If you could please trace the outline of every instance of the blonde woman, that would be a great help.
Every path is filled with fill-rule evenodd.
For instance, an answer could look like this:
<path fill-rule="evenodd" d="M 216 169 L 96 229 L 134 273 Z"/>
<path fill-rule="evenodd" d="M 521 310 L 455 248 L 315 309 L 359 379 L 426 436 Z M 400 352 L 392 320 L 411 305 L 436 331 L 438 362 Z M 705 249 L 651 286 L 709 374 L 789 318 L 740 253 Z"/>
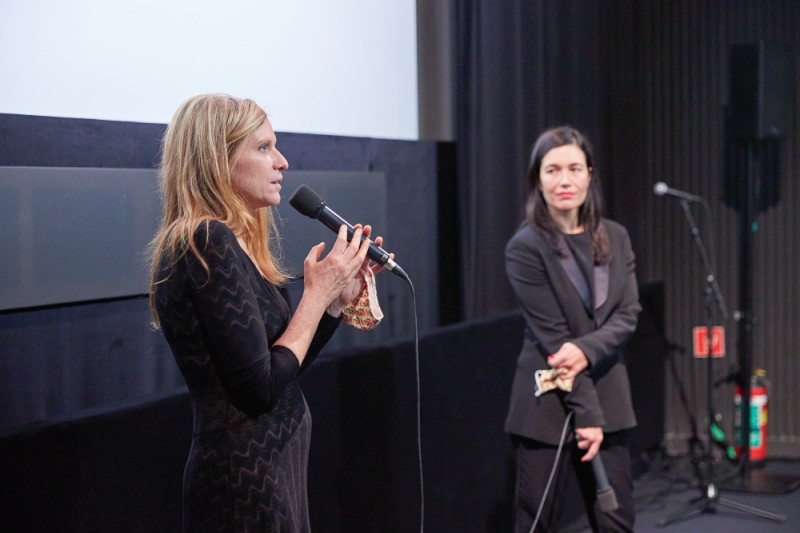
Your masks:
<path fill-rule="evenodd" d="M 324 242 L 313 247 L 304 261 L 304 291 L 293 316 L 279 289 L 288 278 L 271 248 L 277 243 L 271 211 L 281 200 L 283 173 L 289 164 L 278 149 L 276 135 L 264 111 L 251 100 L 213 94 L 193 97 L 181 105 L 168 126 L 163 140 L 160 178 L 164 211 L 161 226 L 151 245 L 153 258 L 150 298 L 155 325 L 161 328 L 190 391 L 194 415 L 193 439 L 183 479 L 183 526 L 185 531 L 309 531 L 306 478 L 311 419 L 296 377 L 309 366 L 336 329 L 344 306 L 361 294 L 364 277 L 357 274 L 371 267 L 367 255 L 370 227 L 358 227 L 350 243 L 343 226 L 330 252 L 323 257 Z"/>

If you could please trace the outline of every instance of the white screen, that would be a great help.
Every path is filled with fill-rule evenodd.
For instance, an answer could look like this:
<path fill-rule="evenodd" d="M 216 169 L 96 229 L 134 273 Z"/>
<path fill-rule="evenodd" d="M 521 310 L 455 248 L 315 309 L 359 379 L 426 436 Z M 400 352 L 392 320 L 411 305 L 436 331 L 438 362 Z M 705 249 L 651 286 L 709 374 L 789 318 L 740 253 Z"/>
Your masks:
<path fill-rule="evenodd" d="M 199 93 L 221 92 L 254 99 L 266 110 L 276 131 L 403 139 L 418 139 L 415 0 L 139 0 L 131 3 L 112 0 L 2 0 L 0 7 L 0 112 L 5 113 L 159 123 L 167 123 L 182 100 Z"/>

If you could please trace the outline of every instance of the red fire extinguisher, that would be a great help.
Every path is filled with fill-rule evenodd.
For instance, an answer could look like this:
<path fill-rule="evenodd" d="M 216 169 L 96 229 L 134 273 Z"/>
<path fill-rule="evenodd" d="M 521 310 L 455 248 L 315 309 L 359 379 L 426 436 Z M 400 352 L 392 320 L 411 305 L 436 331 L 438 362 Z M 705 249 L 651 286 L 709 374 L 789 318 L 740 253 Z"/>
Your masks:
<path fill-rule="evenodd" d="M 768 383 L 765 369 L 756 369 L 751 379 L 750 404 L 749 458 L 754 467 L 763 465 L 766 459 L 767 437 L 768 398 L 767 393 Z M 742 392 L 741 387 L 737 385 L 735 393 L 735 427 L 737 456 L 741 457 L 744 434 L 742 427 Z"/>

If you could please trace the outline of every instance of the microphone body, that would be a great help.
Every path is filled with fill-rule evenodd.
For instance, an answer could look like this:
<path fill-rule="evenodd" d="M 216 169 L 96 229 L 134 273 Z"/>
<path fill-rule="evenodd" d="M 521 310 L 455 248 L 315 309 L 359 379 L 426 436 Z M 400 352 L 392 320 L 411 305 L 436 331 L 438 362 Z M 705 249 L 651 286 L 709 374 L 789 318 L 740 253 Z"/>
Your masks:
<path fill-rule="evenodd" d="M 596 483 L 597 499 L 600 509 L 605 512 L 610 512 L 615 510 L 619 507 L 614 490 L 609 483 L 599 451 L 591 461 Z"/>
<path fill-rule="evenodd" d="M 664 182 L 657 182 L 653 188 L 654 193 L 658 196 L 670 195 L 687 201 L 701 203 L 705 202 L 703 198 L 686 192 L 671 188 Z"/>
<path fill-rule="evenodd" d="M 341 226 L 345 225 L 347 229 L 348 241 L 353 237 L 355 228 L 325 204 L 322 198 L 305 185 L 301 185 L 292 195 L 289 202 L 297 211 L 313 219 L 317 219 L 334 232 L 338 232 Z M 408 275 L 389 257 L 389 253 L 371 242 L 367 254 L 370 259 L 384 266 L 390 271 L 404 279 L 409 280 Z"/>

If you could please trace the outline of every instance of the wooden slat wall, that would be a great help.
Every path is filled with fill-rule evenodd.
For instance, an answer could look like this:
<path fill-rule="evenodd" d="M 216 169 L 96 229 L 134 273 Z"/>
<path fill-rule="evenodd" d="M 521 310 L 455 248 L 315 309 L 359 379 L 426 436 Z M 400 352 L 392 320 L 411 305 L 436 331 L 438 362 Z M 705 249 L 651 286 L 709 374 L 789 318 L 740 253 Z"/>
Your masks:
<path fill-rule="evenodd" d="M 639 281 L 664 280 L 666 289 L 666 331 L 669 341 L 686 348 L 686 352 L 674 351 L 666 365 L 666 443 L 669 449 L 684 450 L 692 434 L 691 416 L 696 417 L 700 438 L 705 436 L 707 364 L 691 356 L 691 327 L 705 323 L 705 274 L 683 213 L 675 199 L 655 196 L 651 188 L 657 180 L 710 200 L 710 218 L 697 207 L 693 209 L 731 316 L 739 306 L 740 214 L 722 201 L 724 170 L 724 106 L 728 97 L 728 51 L 731 44 L 765 40 L 788 44 L 795 81 L 793 119 L 790 135 L 780 144 L 780 198 L 776 206 L 757 216 L 758 230 L 755 234 L 752 309 L 758 323 L 753 332 L 753 366 L 766 368 L 770 380 L 769 455 L 800 457 L 800 385 L 800 283 L 797 266 L 800 262 L 800 245 L 795 227 L 800 221 L 800 122 L 800 2 L 793 0 L 743 1 L 654 0 L 615 3 L 607 22 L 614 61 L 609 75 L 612 91 L 635 95 L 610 114 L 614 150 L 610 161 L 615 181 L 609 185 L 613 216 L 629 227 L 637 252 Z M 713 364 L 714 380 L 723 377 L 737 361 L 737 323 L 731 318 L 726 322 L 728 357 Z M 733 383 L 726 383 L 715 388 L 714 402 L 727 430 L 733 429 Z M 688 409 L 681 400 L 681 387 L 689 399 Z"/>

